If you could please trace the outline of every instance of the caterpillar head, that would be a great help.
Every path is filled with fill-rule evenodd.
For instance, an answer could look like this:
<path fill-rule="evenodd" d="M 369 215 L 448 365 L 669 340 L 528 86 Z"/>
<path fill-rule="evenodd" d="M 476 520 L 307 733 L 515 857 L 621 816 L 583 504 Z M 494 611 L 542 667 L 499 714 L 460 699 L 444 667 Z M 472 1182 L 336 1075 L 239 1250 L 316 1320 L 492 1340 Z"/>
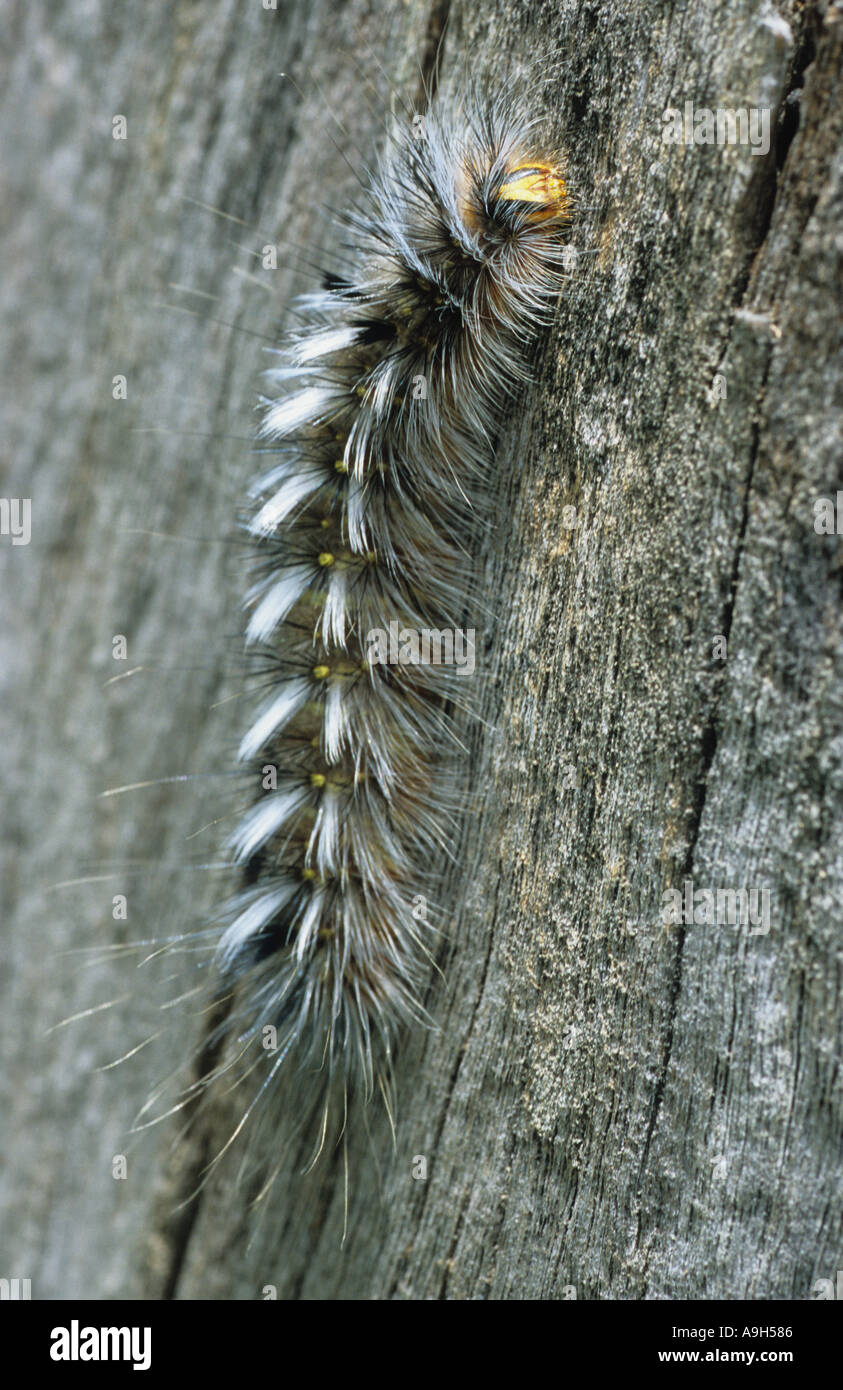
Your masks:
<path fill-rule="evenodd" d="M 511 150 L 494 154 L 484 159 L 482 154 L 475 156 L 466 172 L 466 182 L 461 205 L 462 217 L 469 228 L 488 247 L 504 249 L 524 233 L 531 242 L 536 236 L 553 241 L 569 220 L 570 202 L 567 187 L 559 167 L 554 163 L 528 158 Z"/>
<path fill-rule="evenodd" d="M 515 205 L 510 211 L 518 210 L 521 218 L 533 224 L 553 219 L 559 220 L 566 218 L 569 204 L 566 186 L 561 174 L 551 165 L 540 163 L 532 163 L 518 166 L 507 171 L 502 182 L 496 190 L 496 201 L 504 204 L 504 213 L 508 204 Z"/>

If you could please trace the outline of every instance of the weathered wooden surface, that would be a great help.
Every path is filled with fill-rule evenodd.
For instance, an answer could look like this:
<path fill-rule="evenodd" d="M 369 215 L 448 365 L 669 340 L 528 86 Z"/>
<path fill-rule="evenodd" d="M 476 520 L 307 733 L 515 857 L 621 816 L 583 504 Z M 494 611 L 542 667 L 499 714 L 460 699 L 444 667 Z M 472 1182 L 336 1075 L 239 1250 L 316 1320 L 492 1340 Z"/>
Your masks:
<path fill-rule="evenodd" d="M 104 788 L 225 766 L 233 742 L 223 656 L 239 621 L 236 551 L 222 543 L 254 462 L 248 443 L 256 379 L 285 301 L 311 274 L 293 253 L 265 272 L 254 252 L 283 237 L 317 258 L 334 235 L 321 209 L 354 186 L 337 144 L 356 167 L 378 137 L 391 79 L 413 97 L 445 14 L 441 5 L 298 2 L 270 12 L 244 0 L 128 6 L 71 2 L 7 6 L 2 116 L 3 494 L 32 498 L 32 543 L 2 542 L 3 919 L 0 1276 L 32 1278 L 34 1297 L 257 1298 L 268 1283 L 283 1297 L 554 1297 L 802 1297 L 840 1266 L 842 751 L 841 538 L 815 534 L 813 501 L 840 488 L 841 123 L 839 10 L 690 3 L 666 13 L 632 3 L 454 6 L 442 71 L 511 51 L 527 54 L 569 147 L 579 261 L 541 360 L 539 385 L 514 412 L 499 453 L 505 496 L 485 562 L 498 620 L 486 623 L 478 676 L 488 728 L 475 730 L 471 815 L 443 896 L 451 933 L 431 1002 L 440 1030 L 408 1041 L 398 1069 L 399 1129 L 394 1157 L 381 1116 L 352 1173 L 349 1237 L 342 1252 L 343 1184 L 338 1156 L 306 1178 L 280 1183 L 252 1246 L 240 1196 L 222 1169 L 195 1204 L 173 1214 L 210 1152 L 163 1126 L 129 1149 L 125 1131 L 153 1084 L 186 1053 L 200 1026 L 186 1012 L 162 1054 L 154 1045 L 117 1070 L 95 1071 L 159 1027 L 158 998 L 125 960 L 91 962 L 61 952 L 180 929 L 213 905 L 213 875 L 177 867 L 212 857 L 205 783 L 170 783 L 103 799 Z M 662 144 L 665 107 L 786 107 L 769 151 Z M 689 878 L 697 889 L 770 888 L 770 932 L 661 922 L 662 893 Z M 128 1003 L 51 1034 L 55 1021 L 129 992 Z M 128 895 L 129 923 L 112 921 L 112 894 Z M 112 661 L 116 633 L 128 636 L 129 662 Z M 113 115 L 127 116 L 128 140 L 111 140 Z M 428 1180 L 412 1179 L 412 1156 L 427 1156 Z M 74 889 L 54 886 L 90 874 L 112 876 Z M 129 1153 L 127 1180 L 111 1177 L 118 1153 Z M 112 400 L 112 377 L 123 373 L 129 399 Z"/>

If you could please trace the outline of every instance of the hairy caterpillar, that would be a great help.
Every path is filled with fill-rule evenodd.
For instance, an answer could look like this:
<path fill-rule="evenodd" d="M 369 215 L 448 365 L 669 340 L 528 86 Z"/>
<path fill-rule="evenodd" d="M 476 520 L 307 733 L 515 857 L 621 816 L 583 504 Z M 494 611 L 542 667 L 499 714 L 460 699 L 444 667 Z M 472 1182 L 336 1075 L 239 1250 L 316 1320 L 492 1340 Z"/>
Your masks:
<path fill-rule="evenodd" d="M 344 256 L 321 288 L 297 301 L 301 322 L 269 377 L 279 394 L 262 400 L 261 441 L 272 462 L 253 486 L 254 509 L 246 524 L 253 550 L 248 590 L 246 644 L 259 675 L 260 700 L 238 749 L 253 796 L 226 847 L 243 884 L 212 927 L 196 935 L 213 955 L 212 1016 L 204 1073 L 185 1093 L 186 1099 L 259 1070 L 259 1088 L 228 1143 L 232 1143 L 259 1102 L 262 1126 L 278 1129 L 270 1098 L 284 1069 L 300 1069 L 312 1080 L 308 1113 L 291 1117 L 303 1125 L 316 1117 L 316 1157 L 331 1133 L 344 1133 L 350 1100 L 382 1093 L 391 1117 L 390 1081 L 394 1043 L 401 1026 L 423 1020 L 430 928 L 413 914 L 413 899 L 427 891 L 427 865 L 450 844 L 460 805 L 452 766 L 459 744 L 452 712 L 465 702 L 456 668 L 421 659 L 389 663 L 373 634 L 457 631 L 474 598 L 470 570 L 480 502 L 493 485 L 494 440 L 508 400 L 529 375 L 530 348 L 563 282 L 569 203 L 558 151 L 544 148 L 523 97 L 508 88 L 492 100 L 466 85 L 456 94 L 438 96 L 423 114 L 400 120 L 359 204 L 344 215 Z"/>

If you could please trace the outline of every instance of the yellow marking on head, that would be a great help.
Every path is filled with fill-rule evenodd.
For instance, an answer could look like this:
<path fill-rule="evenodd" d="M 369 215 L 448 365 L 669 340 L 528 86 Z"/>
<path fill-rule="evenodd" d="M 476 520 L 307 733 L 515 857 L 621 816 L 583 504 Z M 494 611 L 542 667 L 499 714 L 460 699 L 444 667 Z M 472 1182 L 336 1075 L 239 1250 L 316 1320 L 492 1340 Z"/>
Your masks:
<path fill-rule="evenodd" d="M 318 564 L 323 567 L 327 567 L 334 564 L 334 555 L 328 552 L 321 552 L 318 557 Z"/>
<path fill-rule="evenodd" d="M 334 462 L 334 466 L 335 470 L 341 473 L 347 473 L 348 469 L 345 460 L 341 458 Z"/>
<path fill-rule="evenodd" d="M 325 775 L 321 773 L 310 773 L 310 784 L 315 788 L 321 788 L 325 786 L 327 780 Z"/>
<path fill-rule="evenodd" d="M 312 673 L 315 679 L 321 680 L 327 678 L 330 674 L 331 667 L 327 665 L 318 665 L 313 668 Z"/>
<path fill-rule="evenodd" d="M 559 173 L 550 166 L 536 163 L 519 167 L 510 171 L 506 181 L 498 189 L 498 196 L 504 199 L 536 205 L 536 215 L 548 217 L 567 211 L 568 199 L 566 186 Z"/>
<path fill-rule="evenodd" d="M 311 881 L 316 879 L 316 871 L 308 867 L 303 867 L 301 871 L 301 875 L 304 880 Z"/>

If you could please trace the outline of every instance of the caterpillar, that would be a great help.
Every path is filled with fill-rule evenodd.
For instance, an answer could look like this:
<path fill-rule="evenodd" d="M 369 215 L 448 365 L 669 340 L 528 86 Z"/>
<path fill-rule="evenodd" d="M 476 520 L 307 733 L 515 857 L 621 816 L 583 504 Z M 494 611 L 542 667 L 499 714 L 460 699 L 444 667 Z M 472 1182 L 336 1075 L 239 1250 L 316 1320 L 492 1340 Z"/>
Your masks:
<path fill-rule="evenodd" d="M 269 463 L 251 488 L 245 646 L 257 685 L 254 708 L 237 752 L 251 795 L 226 846 L 239 886 L 209 930 L 213 958 L 211 1058 L 192 1094 L 260 1069 L 258 1090 L 228 1143 L 260 1102 L 262 1122 L 278 1125 L 270 1100 L 285 1069 L 307 1074 L 310 1100 L 294 1121 L 317 1119 L 314 1162 L 331 1134 L 344 1134 L 351 1101 L 381 1092 L 392 1119 L 392 1061 L 401 1029 L 428 1021 L 423 999 L 435 929 L 412 906 L 429 895 L 429 865 L 450 848 L 460 812 L 458 712 L 467 705 L 459 666 L 432 658 L 410 638 L 418 634 L 460 641 L 463 617 L 478 597 L 471 567 L 485 497 L 494 492 L 494 446 L 508 401 L 531 374 L 531 349 L 563 285 L 570 204 L 560 151 L 546 148 L 522 93 L 507 87 L 491 99 L 466 82 L 457 92 L 436 94 L 423 113 L 400 115 L 358 203 L 340 216 L 343 250 L 320 287 L 297 300 L 298 325 L 279 349 L 261 405 L 259 444 Z"/>

